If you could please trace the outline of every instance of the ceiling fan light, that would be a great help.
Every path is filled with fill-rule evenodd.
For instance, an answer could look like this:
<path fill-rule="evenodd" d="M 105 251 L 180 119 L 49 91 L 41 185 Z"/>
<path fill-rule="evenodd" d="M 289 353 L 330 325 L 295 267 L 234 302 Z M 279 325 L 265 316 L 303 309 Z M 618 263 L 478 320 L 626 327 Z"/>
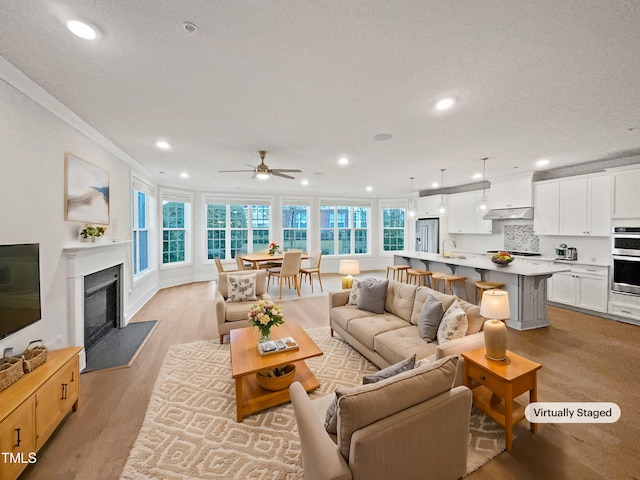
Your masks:
<path fill-rule="evenodd" d="M 265 180 L 269 178 L 269 175 L 270 174 L 261 172 L 256 174 L 256 177 L 261 180 Z"/>

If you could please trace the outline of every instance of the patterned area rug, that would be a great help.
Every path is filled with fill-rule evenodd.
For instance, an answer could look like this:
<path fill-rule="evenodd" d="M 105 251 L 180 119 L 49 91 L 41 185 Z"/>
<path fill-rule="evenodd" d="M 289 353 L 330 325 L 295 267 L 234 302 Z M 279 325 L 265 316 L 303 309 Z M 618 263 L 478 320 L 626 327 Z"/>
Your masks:
<path fill-rule="evenodd" d="M 178 480 L 215 479 L 303 479 L 295 414 L 289 403 L 246 417 L 242 423 L 235 422 L 235 390 L 230 368 L 228 344 L 220 345 L 212 340 L 171 347 L 165 358 L 153 391 L 144 421 L 121 476 L 123 480 L 165 479 Z M 331 338 L 328 327 L 309 330 L 309 334 L 325 353 L 306 362 L 321 382 L 320 388 L 311 394 L 312 398 L 332 393 L 338 385 L 348 386 L 360 384 L 363 374 L 375 372 L 377 368 L 338 337 Z M 484 414 L 472 409 L 468 456 L 468 475 L 501 452 L 505 446 L 503 430 Z"/>

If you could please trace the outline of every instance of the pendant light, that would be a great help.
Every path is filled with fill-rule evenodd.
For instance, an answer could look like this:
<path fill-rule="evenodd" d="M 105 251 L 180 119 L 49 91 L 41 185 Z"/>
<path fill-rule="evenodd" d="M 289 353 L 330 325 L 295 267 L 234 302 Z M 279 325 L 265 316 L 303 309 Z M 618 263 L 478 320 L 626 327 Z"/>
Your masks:
<path fill-rule="evenodd" d="M 439 209 L 439 215 L 442 216 L 446 215 L 446 207 L 444 201 L 444 196 L 445 195 L 441 194 L 441 203 Z M 441 173 L 441 191 L 444 187 L 444 173 L 446 169 L 440 169 Z"/>
<path fill-rule="evenodd" d="M 488 208 L 487 202 L 485 185 L 486 175 L 486 160 L 488 160 L 488 158 L 484 158 L 480 160 L 484 161 L 483 162 L 483 175 L 482 179 L 483 185 L 483 192 L 481 202 L 478 207 L 478 209 L 482 212 L 486 211 Z"/>
<path fill-rule="evenodd" d="M 413 198 L 413 183 L 414 177 L 409 177 L 410 179 L 410 192 L 409 203 L 408 214 L 409 218 L 414 218 L 416 214 L 416 210 L 415 205 Z"/>

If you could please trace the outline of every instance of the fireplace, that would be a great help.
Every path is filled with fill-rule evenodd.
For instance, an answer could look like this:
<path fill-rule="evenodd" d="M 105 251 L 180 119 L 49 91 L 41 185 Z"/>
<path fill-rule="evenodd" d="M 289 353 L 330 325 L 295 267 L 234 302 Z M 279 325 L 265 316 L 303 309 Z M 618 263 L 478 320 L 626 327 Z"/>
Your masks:
<path fill-rule="evenodd" d="M 121 266 L 117 265 L 86 276 L 84 278 L 84 346 L 87 351 L 101 339 L 120 325 L 120 275 Z"/>
<path fill-rule="evenodd" d="M 87 341 L 91 342 L 95 334 L 103 334 L 110 329 L 125 327 L 129 320 L 124 313 L 125 295 L 131 288 L 131 241 L 78 244 L 63 249 L 67 258 L 69 286 L 68 311 L 69 319 L 69 344 L 86 347 L 80 354 L 80 370 L 86 367 L 86 357 Z M 94 311 L 110 302 L 112 306 L 106 308 L 107 317 L 101 320 L 92 318 Z M 98 276 L 92 277 L 96 272 L 109 271 L 115 269 L 104 277 Z M 90 333 L 86 339 L 85 320 L 88 321 Z M 114 276 L 117 271 L 117 282 L 112 282 Z M 117 296 L 115 303 L 108 297 Z M 101 285 L 105 291 L 99 292 Z M 99 326 L 106 323 L 110 326 Z M 89 291 L 89 299 L 85 298 Z M 85 307 L 85 300 L 89 302 Z"/>

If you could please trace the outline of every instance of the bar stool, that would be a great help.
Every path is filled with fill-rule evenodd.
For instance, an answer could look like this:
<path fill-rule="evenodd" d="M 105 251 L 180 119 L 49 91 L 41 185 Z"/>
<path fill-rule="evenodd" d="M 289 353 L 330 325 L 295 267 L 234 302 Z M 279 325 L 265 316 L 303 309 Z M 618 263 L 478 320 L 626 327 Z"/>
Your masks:
<path fill-rule="evenodd" d="M 433 272 L 431 277 L 432 279 L 433 287 L 436 291 L 440 289 L 440 284 L 442 281 L 444 285 L 443 292 L 446 293 L 447 289 L 453 294 L 455 294 L 454 287 L 455 284 L 459 284 L 464 292 L 464 300 L 468 300 L 466 289 L 466 281 L 467 277 L 447 274 L 438 272 Z"/>
<path fill-rule="evenodd" d="M 500 289 L 506 285 L 503 283 L 497 282 L 481 281 L 477 281 L 475 284 L 476 296 L 476 300 L 478 305 L 482 304 L 481 303 L 482 297 L 485 290 Z"/>
<path fill-rule="evenodd" d="M 411 268 L 410 265 L 393 265 L 387 267 L 387 271 L 386 278 L 389 279 L 389 273 L 392 272 L 392 279 L 397 280 L 401 283 L 406 276 L 406 271 Z"/>
<path fill-rule="evenodd" d="M 411 268 L 407 270 L 406 269 L 407 281 L 408 284 L 413 284 L 426 286 L 430 286 L 431 284 L 430 278 L 433 273 L 427 270 L 415 269 Z"/>

